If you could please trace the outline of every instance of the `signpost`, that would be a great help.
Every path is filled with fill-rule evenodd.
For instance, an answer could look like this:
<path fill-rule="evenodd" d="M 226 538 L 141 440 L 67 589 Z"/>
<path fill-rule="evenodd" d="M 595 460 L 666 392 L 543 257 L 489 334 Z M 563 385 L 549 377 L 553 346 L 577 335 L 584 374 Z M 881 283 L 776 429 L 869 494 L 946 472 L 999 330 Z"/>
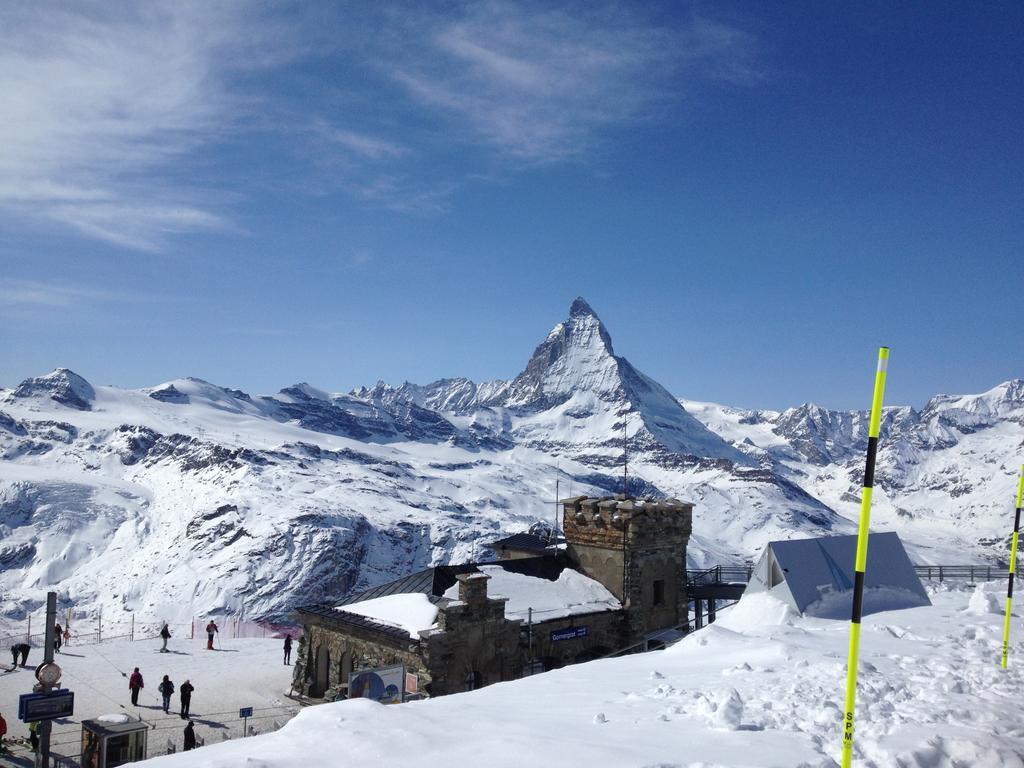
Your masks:
<path fill-rule="evenodd" d="M 239 717 L 243 719 L 243 737 L 246 737 L 248 734 L 247 721 L 249 717 L 252 717 L 253 713 L 253 707 L 245 707 L 239 709 Z"/>
<path fill-rule="evenodd" d="M 74 711 L 74 692 L 65 689 L 61 689 L 45 693 L 20 694 L 18 716 L 22 722 L 30 723 L 56 719 L 73 715 Z"/>

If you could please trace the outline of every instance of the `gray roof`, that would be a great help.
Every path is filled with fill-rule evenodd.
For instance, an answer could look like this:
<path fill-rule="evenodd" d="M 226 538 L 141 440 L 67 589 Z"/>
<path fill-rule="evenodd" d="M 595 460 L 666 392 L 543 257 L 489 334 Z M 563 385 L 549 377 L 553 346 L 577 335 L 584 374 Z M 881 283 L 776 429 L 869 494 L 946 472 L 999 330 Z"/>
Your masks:
<path fill-rule="evenodd" d="M 492 548 L 502 548 L 513 549 L 519 551 L 544 553 L 551 544 L 549 540 L 535 534 L 525 532 L 521 532 L 496 541 L 491 544 Z"/>

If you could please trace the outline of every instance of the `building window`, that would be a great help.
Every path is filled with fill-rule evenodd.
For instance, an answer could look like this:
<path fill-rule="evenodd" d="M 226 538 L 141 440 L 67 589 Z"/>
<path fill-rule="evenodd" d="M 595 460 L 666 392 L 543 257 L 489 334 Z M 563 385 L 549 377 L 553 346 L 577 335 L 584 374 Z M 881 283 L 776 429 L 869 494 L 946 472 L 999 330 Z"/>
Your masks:
<path fill-rule="evenodd" d="M 655 580 L 653 583 L 653 607 L 659 607 L 665 604 L 665 580 Z"/>

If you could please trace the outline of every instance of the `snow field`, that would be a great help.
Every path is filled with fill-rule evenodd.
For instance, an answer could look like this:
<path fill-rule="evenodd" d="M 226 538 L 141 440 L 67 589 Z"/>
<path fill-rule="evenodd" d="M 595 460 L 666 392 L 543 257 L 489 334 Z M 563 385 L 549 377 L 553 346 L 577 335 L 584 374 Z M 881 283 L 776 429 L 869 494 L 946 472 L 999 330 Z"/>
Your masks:
<path fill-rule="evenodd" d="M 722 613 L 722 619 L 664 651 L 588 663 L 468 693 L 397 706 L 356 700 L 308 708 L 279 731 L 252 739 L 208 746 L 190 755 L 157 758 L 153 766 L 296 768 L 311 766 L 401 764 L 518 768 L 525 765 L 660 768 L 834 768 L 838 763 L 849 622 L 797 617 L 763 594 Z M 1019 615 L 1014 620 L 1010 669 L 998 667 L 1003 617 L 969 607 L 983 600 L 971 594 L 998 594 L 1000 584 L 983 584 L 975 591 L 942 587 L 930 590 L 934 605 L 866 616 L 862 632 L 854 763 L 859 768 L 1024 768 L 1024 722 L 1018 712 L 1024 673 L 1024 632 Z"/>
<path fill-rule="evenodd" d="M 219 650 L 207 651 L 205 634 L 192 640 L 171 638 L 167 653 L 160 653 L 160 639 L 138 641 L 118 640 L 95 645 L 67 646 L 54 658 L 64 671 L 61 686 L 75 692 L 75 716 L 54 722 L 52 742 L 55 753 L 77 756 L 80 748 L 81 720 L 122 712 L 149 721 L 148 754 L 165 754 L 168 738 L 181 750 L 186 721 L 179 718 L 180 700 L 178 689 L 187 678 L 195 688 L 189 708 L 197 736 L 211 744 L 242 736 L 242 721 L 238 719 L 238 708 L 252 705 L 255 717 L 249 720 L 249 726 L 263 732 L 287 721 L 299 710 L 298 704 L 285 696 L 290 686 L 293 667 L 283 665 L 282 639 L 218 639 Z M 7 720 L 10 738 L 28 737 L 28 726 L 17 719 L 18 695 L 32 691 L 35 666 L 42 661 L 42 648 L 35 647 L 30 654 L 28 667 L 0 675 L 0 711 Z M 131 705 L 127 677 L 137 665 L 146 682 L 137 707 Z M 163 714 L 161 697 L 157 689 L 165 673 L 176 684 L 169 715 Z M 4 647 L 4 663 L 9 662 L 9 651 Z"/>

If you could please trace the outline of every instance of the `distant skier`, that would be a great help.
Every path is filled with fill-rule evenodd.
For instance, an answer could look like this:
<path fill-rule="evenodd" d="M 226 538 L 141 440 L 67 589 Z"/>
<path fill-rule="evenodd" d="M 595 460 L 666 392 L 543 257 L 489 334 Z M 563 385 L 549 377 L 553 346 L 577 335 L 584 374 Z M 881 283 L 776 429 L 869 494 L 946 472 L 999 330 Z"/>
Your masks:
<path fill-rule="evenodd" d="M 10 649 L 12 654 L 12 668 L 17 667 L 18 663 L 19 649 L 19 644 L 13 644 Z"/>
<path fill-rule="evenodd" d="M 188 751 L 196 748 L 196 740 L 193 721 L 190 720 L 184 730 L 184 747 L 183 751 Z"/>
<path fill-rule="evenodd" d="M 284 664 L 289 666 L 290 662 L 290 657 L 292 645 L 292 639 L 290 634 L 287 634 L 284 643 Z"/>
<path fill-rule="evenodd" d="M 183 719 L 188 719 L 189 715 L 191 695 L 194 690 L 194 688 L 188 679 L 179 687 L 181 705 L 180 716 Z"/>
<path fill-rule="evenodd" d="M 143 676 L 141 674 L 138 667 L 135 667 L 133 672 L 129 679 L 129 688 L 131 692 L 131 702 L 133 706 L 138 706 L 138 700 L 139 692 L 144 686 Z"/>
<path fill-rule="evenodd" d="M 207 650 L 214 650 L 214 634 L 220 632 L 215 622 L 211 619 L 206 627 L 206 631 L 208 636 L 208 641 Z"/>
<path fill-rule="evenodd" d="M 63 644 L 68 646 L 71 635 L 69 628 L 65 627 L 63 634 Z"/>
<path fill-rule="evenodd" d="M 54 629 L 54 647 L 56 652 L 60 652 L 61 650 L 63 634 L 63 629 L 59 623 L 56 623 Z"/>
<path fill-rule="evenodd" d="M 168 641 L 171 637 L 171 633 L 168 626 L 165 621 L 159 635 L 162 639 L 163 643 L 161 648 L 161 652 L 168 652 L 167 645 Z"/>
<path fill-rule="evenodd" d="M 170 701 L 175 689 L 174 683 L 170 680 L 168 675 L 164 675 L 163 680 L 158 687 L 158 689 L 162 696 L 162 703 L 163 711 L 167 714 L 169 713 Z"/>

